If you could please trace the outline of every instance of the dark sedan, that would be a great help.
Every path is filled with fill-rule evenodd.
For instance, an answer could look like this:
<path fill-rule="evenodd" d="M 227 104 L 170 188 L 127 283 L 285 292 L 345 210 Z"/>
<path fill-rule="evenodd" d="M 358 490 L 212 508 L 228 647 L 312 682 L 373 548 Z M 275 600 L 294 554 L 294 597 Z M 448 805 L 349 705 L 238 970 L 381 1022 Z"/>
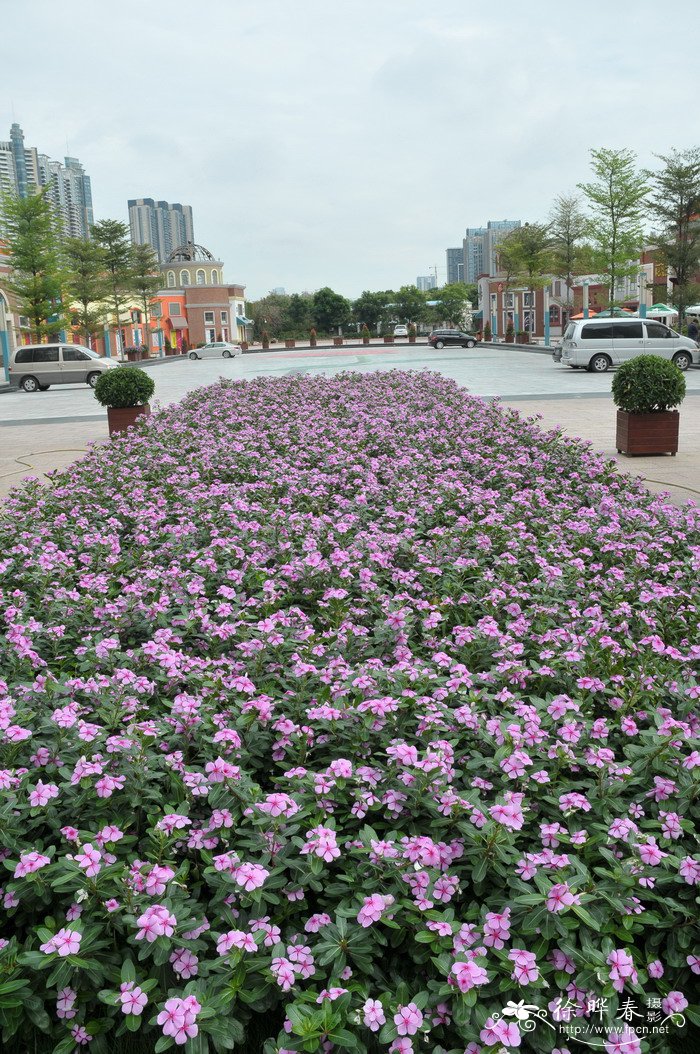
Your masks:
<path fill-rule="evenodd" d="M 441 329 L 432 332 L 428 338 L 428 344 L 436 349 L 440 349 L 446 346 L 459 346 L 468 348 L 472 348 L 476 346 L 477 340 L 475 336 L 456 329 Z"/>

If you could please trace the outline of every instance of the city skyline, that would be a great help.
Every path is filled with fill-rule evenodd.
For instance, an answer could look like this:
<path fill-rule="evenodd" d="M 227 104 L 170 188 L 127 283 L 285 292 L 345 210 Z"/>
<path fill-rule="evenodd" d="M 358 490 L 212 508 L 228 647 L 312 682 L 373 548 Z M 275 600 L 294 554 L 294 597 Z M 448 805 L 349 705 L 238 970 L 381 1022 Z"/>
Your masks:
<path fill-rule="evenodd" d="M 366 289 L 397 288 L 438 267 L 439 285 L 446 281 L 445 246 L 458 246 L 466 226 L 504 215 L 535 223 L 545 219 L 557 195 L 575 193 L 577 183 L 589 180 L 591 148 L 634 149 L 641 167 L 656 167 L 656 154 L 695 146 L 693 79 L 666 75 L 679 61 L 672 31 L 654 38 L 654 63 L 638 63 L 659 14 L 650 0 L 639 0 L 634 17 L 599 0 L 589 0 L 585 14 L 545 0 L 534 10 L 507 0 L 491 11 L 466 0 L 447 0 L 435 11 L 414 0 L 328 5 L 318 0 L 263 0 L 255 7 L 212 0 L 199 21 L 184 0 L 173 0 L 167 16 L 129 0 L 110 10 L 109 31 L 100 6 L 69 0 L 59 8 L 45 0 L 30 0 L 5 12 L 0 129 L 17 121 L 49 157 L 77 156 L 92 180 L 95 217 L 128 221 L 126 202 L 148 191 L 169 202 L 188 202 L 197 218 L 197 240 L 224 261 L 230 280 L 245 283 L 253 299 L 280 285 L 292 291 L 329 286 L 353 298 Z M 55 56 L 67 50 L 79 65 L 79 77 L 55 77 Z M 134 26 L 142 39 L 157 42 L 157 52 L 149 62 L 134 44 Z M 175 60 L 185 42 L 190 55 L 206 55 L 206 77 L 193 62 Z M 695 6 L 684 0 L 674 5 L 674 25 L 690 18 Z M 32 76 L 26 74 L 28 39 L 32 40 Z M 105 62 L 106 41 L 114 62 Z"/>

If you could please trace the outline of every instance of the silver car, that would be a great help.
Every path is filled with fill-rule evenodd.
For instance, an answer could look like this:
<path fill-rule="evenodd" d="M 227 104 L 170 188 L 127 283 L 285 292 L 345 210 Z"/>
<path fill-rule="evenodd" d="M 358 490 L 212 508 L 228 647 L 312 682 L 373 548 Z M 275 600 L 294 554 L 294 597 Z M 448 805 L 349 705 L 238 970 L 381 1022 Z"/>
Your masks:
<path fill-rule="evenodd" d="M 26 392 L 47 391 L 51 385 L 87 383 L 90 387 L 94 387 L 101 373 L 109 369 L 118 368 L 119 363 L 111 358 L 104 358 L 85 346 L 75 344 L 54 343 L 46 344 L 25 345 L 16 349 L 9 365 L 9 384 L 16 384 Z"/>
<path fill-rule="evenodd" d="M 189 357 L 192 360 L 208 358 L 232 358 L 242 355 L 242 349 L 240 345 L 224 341 L 217 341 L 205 344 L 201 347 L 190 350 Z"/>

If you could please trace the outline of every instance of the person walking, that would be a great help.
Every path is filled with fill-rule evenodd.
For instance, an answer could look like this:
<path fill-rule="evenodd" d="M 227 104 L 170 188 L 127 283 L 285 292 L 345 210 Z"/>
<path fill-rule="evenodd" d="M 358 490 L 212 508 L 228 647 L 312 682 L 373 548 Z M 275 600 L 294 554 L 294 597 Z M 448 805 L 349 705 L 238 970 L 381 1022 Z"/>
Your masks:
<path fill-rule="evenodd" d="M 688 325 L 688 337 L 692 340 L 698 343 L 700 336 L 700 328 L 697 323 L 693 318 Z"/>

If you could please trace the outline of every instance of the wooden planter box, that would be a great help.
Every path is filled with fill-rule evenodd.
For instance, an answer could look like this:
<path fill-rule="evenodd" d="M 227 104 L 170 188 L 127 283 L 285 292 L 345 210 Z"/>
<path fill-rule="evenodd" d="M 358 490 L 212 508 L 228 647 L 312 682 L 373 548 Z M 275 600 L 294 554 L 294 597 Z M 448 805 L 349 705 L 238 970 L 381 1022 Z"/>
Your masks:
<path fill-rule="evenodd" d="M 515 342 L 515 335 L 512 333 L 506 333 L 504 338 L 506 343 L 510 343 L 511 344 Z"/>
<path fill-rule="evenodd" d="M 296 344 L 296 341 L 292 339 L 286 339 L 285 342 L 285 347 L 288 348 L 295 348 Z"/>
<path fill-rule="evenodd" d="M 343 345 L 343 338 L 341 337 L 333 337 L 333 346 L 338 347 L 342 347 Z"/>
<path fill-rule="evenodd" d="M 643 414 L 632 414 L 618 409 L 617 413 L 616 450 L 629 456 L 657 455 L 671 453 L 674 457 L 678 449 L 679 423 L 679 411 L 668 411 Z"/>
<path fill-rule="evenodd" d="M 521 332 L 517 334 L 517 343 L 522 344 L 529 344 L 530 340 L 529 338 L 530 336 L 528 332 Z"/>
<path fill-rule="evenodd" d="M 392 336 L 384 336 L 382 341 L 386 344 L 393 344 L 394 342 L 394 337 Z"/>
<path fill-rule="evenodd" d="M 415 344 L 416 342 L 416 335 L 409 335 L 408 340 L 410 344 Z"/>
<path fill-rule="evenodd" d="M 124 432 L 137 421 L 140 416 L 150 416 L 150 404 L 144 404 L 139 406 L 122 408 L 108 407 L 107 411 L 109 434 L 111 436 Z"/>
<path fill-rule="evenodd" d="M 247 341 L 241 341 L 240 344 L 242 351 L 244 351 L 248 350 L 249 344 Z"/>

